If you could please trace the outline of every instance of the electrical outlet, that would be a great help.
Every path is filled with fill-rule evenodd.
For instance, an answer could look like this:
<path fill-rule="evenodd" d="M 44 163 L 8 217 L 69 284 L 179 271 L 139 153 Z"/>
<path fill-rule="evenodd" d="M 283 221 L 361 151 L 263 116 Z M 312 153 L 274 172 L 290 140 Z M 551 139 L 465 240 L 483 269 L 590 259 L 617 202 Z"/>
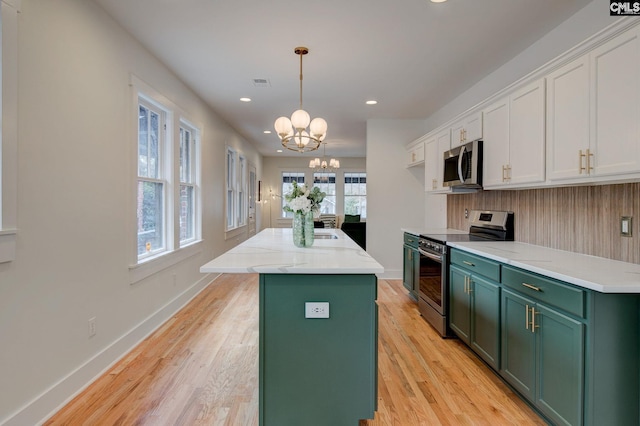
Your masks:
<path fill-rule="evenodd" d="M 465 207 L 464 214 L 464 218 L 467 219 L 468 219 L 469 215 L 468 209 L 466 208 Z"/>
<path fill-rule="evenodd" d="M 329 318 L 329 302 L 305 302 L 305 318 Z"/>
<path fill-rule="evenodd" d="M 88 337 L 90 338 L 96 335 L 96 317 L 95 317 L 88 319 Z"/>
<path fill-rule="evenodd" d="M 632 235 L 632 217 L 626 216 L 622 216 L 621 219 L 620 225 L 621 235 L 627 237 L 631 237 Z"/>

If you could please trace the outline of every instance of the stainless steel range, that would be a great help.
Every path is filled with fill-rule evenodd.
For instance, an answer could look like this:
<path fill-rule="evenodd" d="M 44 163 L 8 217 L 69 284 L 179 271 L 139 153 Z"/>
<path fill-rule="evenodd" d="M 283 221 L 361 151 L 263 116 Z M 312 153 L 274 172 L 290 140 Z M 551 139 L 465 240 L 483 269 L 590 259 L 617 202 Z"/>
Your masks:
<path fill-rule="evenodd" d="M 420 263 L 420 271 L 418 304 L 421 315 L 444 337 L 450 335 L 447 318 L 448 308 L 448 275 L 449 263 L 447 242 L 488 241 L 514 241 L 514 213 L 504 211 L 489 211 L 471 210 L 470 215 L 470 228 L 468 234 L 451 233 L 433 234 L 421 234 L 419 241 Z"/>

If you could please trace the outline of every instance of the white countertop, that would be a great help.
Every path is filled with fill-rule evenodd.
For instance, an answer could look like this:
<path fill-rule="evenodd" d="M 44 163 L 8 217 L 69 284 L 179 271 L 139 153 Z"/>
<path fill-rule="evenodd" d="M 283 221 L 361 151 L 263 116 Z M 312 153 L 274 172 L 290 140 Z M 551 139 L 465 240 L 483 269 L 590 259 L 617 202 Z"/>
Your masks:
<path fill-rule="evenodd" d="M 533 272 L 603 293 L 640 293 L 640 265 L 598 257 L 517 242 L 509 242 L 475 241 L 473 242 L 451 242 L 447 245 L 472 253 Z"/>
<path fill-rule="evenodd" d="M 225 253 L 202 266 L 199 272 L 208 273 L 257 273 L 320 274 L 380 274 L 384 272 L 384 268 L 358 245 L 339 229 L 317 229 L 316 234 L 335 234 L 338 239 L 322 239 L 316 238 L 313 246 L 306 248 L 299 248 L 293 245 L 292 228 L 271 228 L 264 230 Z"/>

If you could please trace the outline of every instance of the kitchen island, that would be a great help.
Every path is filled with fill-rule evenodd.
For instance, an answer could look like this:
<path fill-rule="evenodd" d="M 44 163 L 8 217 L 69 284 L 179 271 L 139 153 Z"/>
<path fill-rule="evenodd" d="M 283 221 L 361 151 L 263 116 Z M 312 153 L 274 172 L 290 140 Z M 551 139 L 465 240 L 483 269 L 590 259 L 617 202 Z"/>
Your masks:
<path fill-rule="evenodd" d="M 377 398 L 377 274 L 384 272 L 384 268 L 340 230 L 317 230 L 315 244 L 308 248 L 294 247 L 291 229 L 267 229 L 201 267 L 201 273 L 256 273 L 260 274 L 259 355 L 259 384 L 260 424 L 265 426 L 310 425 L 357 425 L 360 419 L 374 418 Z"/>

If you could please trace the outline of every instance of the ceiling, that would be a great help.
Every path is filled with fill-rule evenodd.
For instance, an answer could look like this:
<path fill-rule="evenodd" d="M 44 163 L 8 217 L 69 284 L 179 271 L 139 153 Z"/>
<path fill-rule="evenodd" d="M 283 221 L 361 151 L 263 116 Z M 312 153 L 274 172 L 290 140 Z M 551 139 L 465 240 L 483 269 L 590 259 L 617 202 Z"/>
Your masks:
<path fill-rule="evenodd" d="M 326 155 L 342 157 L 364 157 L 366 152 L 366 120 L 371 119 L 425 119 L 583 7 L 592 0 L 450 0 L 444 3 L 432 3 L 428 0 L 154 0 L 94 0 L 188 85 L 222 117 L 265 156 L 301 155 L 291 151 L 275 153 L 282 146 L 272 127 L 276 117 L 290 115 L 299 105 L 299 58 L 294 52 L 295 46 L 307 46 L 309 50 L 303 61 L 303 105 L 312 117 L 324 117 L 328 123 Z M 254 79 L 267 79 L 266 87 L 255 86 Z M 377 106 L 365 105 L 366 100 L 377 100 Z M 241 97 L 251 98 L 252 102 L 240 102 Z M 410 141 L 392 141 L 402 145 Z"/>

